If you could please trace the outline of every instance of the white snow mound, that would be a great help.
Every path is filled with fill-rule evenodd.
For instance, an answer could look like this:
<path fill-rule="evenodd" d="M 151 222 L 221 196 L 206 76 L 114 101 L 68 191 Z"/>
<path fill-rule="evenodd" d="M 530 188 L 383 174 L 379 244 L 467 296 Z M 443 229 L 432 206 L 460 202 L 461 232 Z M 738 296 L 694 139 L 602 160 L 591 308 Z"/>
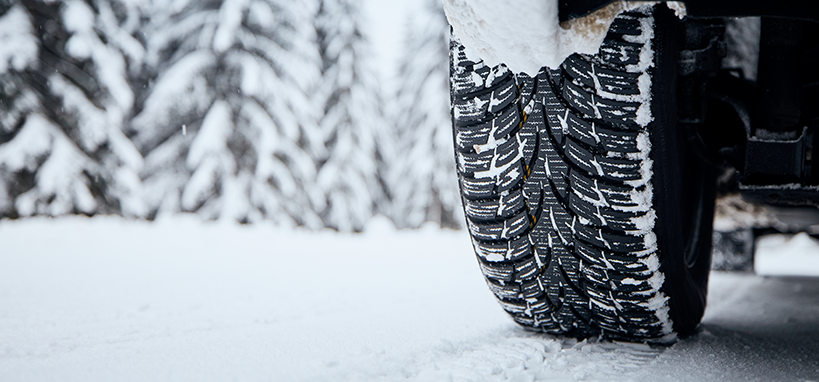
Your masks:
<path fill-rule="evenodd" d="M 465 46 L 476 53 L 490 67 L 504 62 L 514 73 L 523 72 L 533 76 L 544 66 L 555 68 L 562 63 L 564 59 L 574 53 L 596 54 L 601 45 L 611 23 L 619 13 L 654 3 L 640 2 L 619 2 L 613 3 L 583 18 L 569 21 L 561 24 L 558 18 L 558 0 L 520 0 L 512 4 L 501 4 L 494 0 L 443 0 L 446 14 L 455 34 Z M 686 13 L 679 3 L 668 5 L 681 17 Z"/>

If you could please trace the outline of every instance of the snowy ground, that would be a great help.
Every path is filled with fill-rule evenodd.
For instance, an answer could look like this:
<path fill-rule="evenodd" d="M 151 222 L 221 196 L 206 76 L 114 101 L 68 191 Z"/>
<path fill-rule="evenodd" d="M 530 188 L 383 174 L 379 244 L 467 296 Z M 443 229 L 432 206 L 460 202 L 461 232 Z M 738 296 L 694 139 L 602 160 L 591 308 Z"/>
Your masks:
<path fill-rule="evenodd" d="M 152 224 L 108 218 L 73 218 L 0 221 L 0 381 L 224 381 L 228 380 L 307 381 L 571 380 L 796 381 L 819 380 L 819 278 L 714 273 L 712 277 L 709 307 L 700 333 L 667 349 L 590 341 L 580 343 L 525 332 L 509 321 L 481 280 L 466 233 L 425 229 L 398 233 L 376 222 L 366 234 L 354 236 L 276 230 L 264 225 L 249 227 L 200 223 L 194 218 L 175 218 Z M 819 272 L 819 245 L 804 235 L 787 241 L 782 237 L 767 238 L 759 244 L 758 269 L 774 274 Z M 800 257 L 790 270 L 780 266 L 790 255 Z"/>

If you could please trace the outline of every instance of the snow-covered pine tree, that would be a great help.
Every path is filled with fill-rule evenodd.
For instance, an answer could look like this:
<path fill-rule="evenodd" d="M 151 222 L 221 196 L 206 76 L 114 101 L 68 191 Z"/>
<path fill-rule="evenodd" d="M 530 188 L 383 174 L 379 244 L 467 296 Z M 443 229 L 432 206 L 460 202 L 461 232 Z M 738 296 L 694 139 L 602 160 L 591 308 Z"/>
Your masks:
<path fill-rule="evenodd" d="M 321 227 L 322 223 L 315 206 L 321 207 L 324 197 L 315 186 L 316 168 L 313 158 L 324 156 L 323 137 L 317 123 L 319 108 L 307 95 L 321 75 L 313 20 L 317 7 L 313 1 L 267 0 L 229 0 L 217 1 L 177 0 L 167 4 L 158 4 L 152 16 L 153 30 L 148 30 L 148 64 L 157 69 L 150 92 L 132 123 L 133 138 L 146 158 L 144 185 L 153 214 L 179 211 L 196 212 L 209 219 L 225 218 L 246 222 L 267 218 L 282 224 Z"/>
<path fill-rule="evenodd" d="M 320 124 L 327 150 L 326 155 L 317 159 L 318 169 L 317 183 L 326 198 L 325 209 L 320 212 L 325 225 L 343 231 L 358 231 L 372 217 L 374 210 L 383 208 L 387 201 L 386 194 L 378 173 L 378 160 L 391 151 L 389 145 L 392 135 L 384 129 L 385 125 L 381 113 L 379 89 L 375 83 L 370 66 L 369 46 L 361 31 L 361 13 L 358 0 L 321 0 L 316 20 L 317 35 L 322 62 L 322 80 L 316 94 L 323 104 L 323 115 Z"/>
<path fill-rule="evenodd" d="M 140 19 L 129 2 L 99 0 L 87 2 L 77 0 L 51 1 L 24 0 L 8 9 L 0 21 L 4 47 L 21 48 L 9 58 L 0 74 L 7 77 L 1 97 L 9 103 L 5 106 L 0 145 L 0 215 L 16 217 L 42 214 L 51 216 L 69 213 L 120 213 L 127 216 L 140 216 L 146 213 L 139 190 L 138 171 L 143 158 L 123 133 L 122 127 L 131 110 L 134 97 L 127 80 L 129 64 L 138 66 L 143 46 L 133 37 L 135 21 Z M 15 43 L 6 45 L 6 36 Z"/>
<path fill-rule="evenodd" d="M 26 81 L 29 72 L 36 69 L 39 48 L 31 18 L 25 8 L 10 1 L 0 1 L 0 75 L 0 217 L 17 215 L 14 206 L 15 197 L 25 191 L 33 180 L 30 172 L 23 171 L 28 165 L 24 162 L 35 159 L 18 150 L 10 150 L 11 146 L 8 142 L 17 136 L 28 115 L 39 109 L 39 100 L 36 94 Z M 31 163 L 32 171 L 36 169 L 38 163 Z"/>
<path fill-rule="evenodd" d="M 398 153 L 394 169 L 389 176 L 394 205 L 393 215 L 398 227 L 416 227 L 427 221 L 435 222 L 444 227 L 461 227 L 463 223 L 455 167 L 449 109 L 448 72 L 448 51 L 449 29 L 440 0 L 427 0 L 422 9 L 410 23 L 407 32 L 404 52 L 399 69 L 399 85 L 394 107 L 395 120 L 398 126 Z"/>

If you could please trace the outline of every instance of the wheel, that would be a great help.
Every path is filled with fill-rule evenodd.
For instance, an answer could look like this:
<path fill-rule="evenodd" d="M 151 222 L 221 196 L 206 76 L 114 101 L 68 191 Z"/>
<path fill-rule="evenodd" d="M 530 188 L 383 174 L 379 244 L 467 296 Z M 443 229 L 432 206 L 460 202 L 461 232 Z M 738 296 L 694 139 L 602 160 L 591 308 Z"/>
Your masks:
<path fill-rule="evenodd" d="M 581 337 L 601 335 L 607 338 L 664 342 L 693 331 L 704 313 L 709 266 L 716 173 L 689 151 L 676 123 L 677 17 L 664 6 L 646 6 L 622 14 L 614 21 L 598 55 L 572 55 L 557 69 L 544 68 L 533 78 L 525 74 L 512 74 L 503 64 L 492 68 L 467 55 L 456 37 L 451 42 L 451 98 L 456 160 L 466 220 L 480 267 L 493 294 L 515 321 L 526 327 L 550 333 Z"/>

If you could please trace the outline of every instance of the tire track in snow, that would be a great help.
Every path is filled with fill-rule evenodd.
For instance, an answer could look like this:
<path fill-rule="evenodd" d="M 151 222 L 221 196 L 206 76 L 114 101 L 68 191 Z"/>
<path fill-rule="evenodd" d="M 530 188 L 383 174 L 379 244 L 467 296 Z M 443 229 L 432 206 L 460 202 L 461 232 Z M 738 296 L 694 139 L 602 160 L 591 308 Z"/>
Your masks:
<path fill-rule="evenodd" d="M 653 361 L 665 350 L 661 347 L 651 347 L 647 345 L 615 342 L 597 342 L 596 338 L 581 341 L 532 333 L 516 328 L 470 343 L 450 344 L 426 356 L 433 359 L 421 363 L 421 369 L 407 380 L 468 381 L 556 381 L 609 380 L 630 381 L 629 375 L 640 370 Z"/>

